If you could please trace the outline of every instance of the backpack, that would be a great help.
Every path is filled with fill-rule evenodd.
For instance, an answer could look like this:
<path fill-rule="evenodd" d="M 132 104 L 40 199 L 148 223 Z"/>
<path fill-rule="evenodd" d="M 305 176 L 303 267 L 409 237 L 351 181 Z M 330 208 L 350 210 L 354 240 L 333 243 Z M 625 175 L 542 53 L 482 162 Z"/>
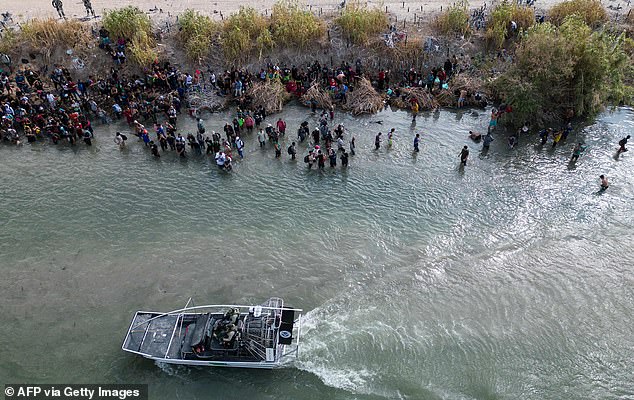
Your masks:
<path fill-rule="evenodd" d="M 304 162 L 307 163 L 309 162 L 309 157 L 307 154 L 304 158 Z"/>
<path fill-rule="evenodd" d="M 293 154 L 292 147 L 292 145 L 288 147 L 287 151 L 289 155 Z"/>

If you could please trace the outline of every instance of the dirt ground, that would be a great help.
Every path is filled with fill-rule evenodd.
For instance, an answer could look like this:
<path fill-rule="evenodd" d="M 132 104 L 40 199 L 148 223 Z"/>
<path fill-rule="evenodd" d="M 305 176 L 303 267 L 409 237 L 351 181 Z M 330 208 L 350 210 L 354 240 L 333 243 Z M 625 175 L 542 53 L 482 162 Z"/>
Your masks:
<path fill-rule="evenodd" d="M 149 13 L 158 14 L 177 14 L 189 8 L 211 15 L 218 19 L 225 15 L 238 10 L 240 6 L 250 6 L 265 14 L 269 13 L 276 0 L 215 1 L 201 0 L 144 0 L 140 1 L 114 0 L 92 0 L 92 5 L 97 15 L 103 14 L 104 9 L 120 8 L 129 5 L 134 5 Z M 385 1 L 367 1 L 368 6 L 373 7 L 381 5 L 387 8 L 388 12 L 400 21 L 404 19 L 412 21 L 421 17 L 425 19 L 453 3 L 453 1 L 435 0 L 413 1 L 404 1 L 387 0 Z M 57 13 L 49 0 L 8 0 L 1 3 L 0 11 L 9 12 L 20 20 L 24 20 L 32 18 L 57 17 Z M 305 3 L 300 1 L 317 14 L 335 12 L 340 9 L 341 3 L 349 0 L 309 0 Z M 66 16 L 70 18 L 80 18 L 87 15 L 82 0 L 63 0 L 63 6 Z M 563 0 L 536 0 L 535 5 L 537 11 L 544 11 Z M 627 1 L 609 0 L 604 0 L 605 7 L 622 5 L 621 12 L 628 12 Z M 490 7 L 500 1 L 495 0 L 482 2 L 473 0 L 470 4 L 472 8 L 478 8 L 484 4 Z"/>

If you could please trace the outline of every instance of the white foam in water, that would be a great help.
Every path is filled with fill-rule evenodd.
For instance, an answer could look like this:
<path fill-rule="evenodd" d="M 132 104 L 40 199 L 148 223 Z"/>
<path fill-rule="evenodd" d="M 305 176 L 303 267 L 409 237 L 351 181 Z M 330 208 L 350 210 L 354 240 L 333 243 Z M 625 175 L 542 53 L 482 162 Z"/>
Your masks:
<path fill-rule="evenodd" d="M 180 377 L 182 378 L 190 373 L 190 368 L 180 365 L 164 363 L 165 362 L 155 361 L 155 365 L 164 373 L 170 376 L 175 377 Z"/>
<path fill-rule="evenodd" d="M 368 393 L 368 382 L 372 379 L 374 375 L 365 369 L 357 370 L 335 368 L 331 365 L 325 365 L 329 362 L 325 360 L 312 361 L 307 360 L 303 361 L 298 361 L 295 366 L 299 369 L 305 371 L 315 374 L 325 385 L 332 387 L 349 391 L 353 393 Z"/>
<path fill-rule="evenodd" d="M 376 375 L 364 368 L 358 369 L 334 367 L 339 363 L 335 363 L 333 359 L 336 355 L 331 352 L 336 338 L 341 338 L 350 333 L 350 329 L 343 323 L 346 317 L 340 313 L 328 313 L 325 309 L 319 308 L 306 313 L 302 326 L 302 341 L 300 351 L 300 357 L 293 366 L 301 370 L 315 374 L 322 382 L 328 386 L 349 391 L 355 393 L 370 394 L 369 383 Z"/>

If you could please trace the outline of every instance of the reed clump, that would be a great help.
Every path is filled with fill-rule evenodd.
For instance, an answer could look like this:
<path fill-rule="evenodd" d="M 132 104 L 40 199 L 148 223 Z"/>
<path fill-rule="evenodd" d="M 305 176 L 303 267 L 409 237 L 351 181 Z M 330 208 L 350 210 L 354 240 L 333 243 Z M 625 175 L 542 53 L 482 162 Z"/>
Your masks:
<path fill-rule="evenodd" d="M 308 11 L 301 9 L 298 3 L 290 0 L 281 0 L 274 4 L 270 23 L 272 35 L 274 40 L 278 45 L 293 46 L 301 48 L 305 48 L 311 43 L 322 38 L 325 33 L 325 26 L 324 21 Z"/>
<path fill-rule="evenodd" d="M 254 9 L 250 7 L 241 7 L 239 11 L 233 14 L 227 19 L 222 27 L 220 36 L 223 50 L 226 58 L 232 61 L 236 61 L 248 55 L 255 49 L 259 50 L 261 54 L 264 50 L 274 47 L 274 42 L 270 32 L 267 20 Z"/>
<path fill-rule="evenodd" d="M 533 8 L 526 6 L 521 6 L 515 3 L 505 0 L 494 8 L 490 15 L 485 34 L 487 42 L 490 46 L 498 49 L 503 47 L 505 41 L 513 34 L 512 27 L 512 22 L 515 22 L 517 32 L 528 29 L 535 24 L 535 16 Z"/>
<path fill-rule="evenodd" d="M 179 29 L 178 38 L 183 43 L 187 57 L 191 60 L 196 61 L 200 61 L 210 55 L 214 37 L 217 37 L 220 31 L 220 25 L 211 19 L 209 16 L 203 15 L 191 9 L 187 9 L 179 18 Z"/>
<path fill-rule="evenodd" d="M 0 53 L 10 53 L 15 50 L 18 46 L 18 40 L 19 36 L 17 31 L 12 29 L 8 29 L 4 31 L 0 37 Z"/>
<path fill-rule="evenodd" d="M 74 20 L 68 20 L 60 21 L 51 18 L 47 19 L 33 19 L 23 24 L 19 33 L 15 33 L 14 39 L 19 38 L 23 44 L 35 48 L 47 49 L 49 51 L 53 48 L 58 46 L 66 48 L 75 48 L 86 45 L 90 40 L 90 36 L 88 31 L 85 26 L 78 21 Z"/>
<path fill-rule="evenodd" d="M 136 7 L 128 6 L 123 8 L 114 10 L 107 11 L 104 16 L 103 23 L 104 28 L 109 32 L 112 39 L 124 38 L 128 43 L 127 46 L 131 55 L 130 59 L 134 62 L 141 66 L 148 66 L 158 58 L 158 54 L 152 28 L 152 23 L 149 16 Z"/>
<path fill-rule="evenodd" d="M 464 36 L 470 32 L 469 19 L 469 6 L 468 2 L 463 0 L 453 4 L 435 18 L 432 24 L 436 31 L 443 35 L 457 35 Z"/>
<path fill-rule="evenodd" d="M 567 16 L 576 15 L 583 19 L 586 24 L 594 29 L 598 27 L 608 20 L 607 12 L 599 0 L 568 0 L 554 6 L 548 11 L 550 21 L 556 25 L 562 25 Z"/>
<path fill-rule="evenodd" d="M 369 9 L 360 5 L 358 1 L 345 7 L 341 15 L 335 19 L 335 23 L 342 28 L 344 36 L 348 38 L 353 44 L 365 44 L 369 42 L 370 37 L 383 31 L 387 28 L 388 22 L 386 14 L 380 8 Z"/>

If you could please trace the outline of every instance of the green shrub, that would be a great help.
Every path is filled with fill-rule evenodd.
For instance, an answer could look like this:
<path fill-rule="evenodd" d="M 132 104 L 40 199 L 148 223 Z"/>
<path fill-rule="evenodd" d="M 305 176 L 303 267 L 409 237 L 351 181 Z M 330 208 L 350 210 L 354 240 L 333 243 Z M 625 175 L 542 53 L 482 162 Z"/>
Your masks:
<path fill-rule="evenodd" d="M 573 16 L 565 19 L 561 26 L 557 27 L 548 23 L 534 25 L 522 39 L 516 51 L 516 60 L 514 66 L 493 82 L 493 88 L 504 100 L 513 105 L 514 112 L 508 115 L 512 125 L 518 125 L 527 120 L 532 120 L 539 124 L 561 117 L 567 109 L 571 109 L 579 116 L 588 116 L 600 111 L 605 104 L 617 104 L 627 100 L 631 93 L 625 83 L 628 63 L 631 62 L 624 50 L 625 35 L 615 35 L 602 31 L 595 32 L 579 17 Z"/>
<path fill-rule="evenodd" d="M 227 59 L 234 61 L 248 55 L 255 49 L 259 50 L 260 52 L 273 46 L 273 42 L 269 39 L 271 35 L 268 29 L 268 21 L 254 9 L 249 7 L 241 7 L 238 13 L 232 14 L 225 22 L 222 28 L 221 35 L 221 40 L 224 53 Z"/>
<path fill-rule="evenodd" d="M 190 60 L 199 61 L 210 54 L 213 38 L 219 34 L 219 24 L 213 21 L 210 17 L 202 15 L 188 8 L 179 18 L 179 31 L 178 36 L 184 45 L 187 56 Z"/>
<path fill-rule="evenodd" d="M 128 41 L 128 45 L 131 55 L 131 60 L 142 66 L 147 66 L 156 60 L 158 54 L 156 50 L 156 45 L 153 34 L 151 19 L 137 7 L 128 6 L 123 8 L 114 10 L 107 11 L 104 16 L 103 23 L 104 28 L 108 30 L 112 39 L 116 40 L 121 37 Z"/>
<path fill-rule="evenodd" d="M 561 25 L 568 16 L 576 15 L 582 18 L 588 26 L 595 28 L 608 20 L 607 12 L 599 0 L 568 0 L 553 6 L 549 11 L 549 18 L 552 23 L 556 25 Z"/>
<path fill-rule="evenodd" d="M 366 44 L 371 36 L 379 33 L 387 28 L 388 22 L 386 14 L 380 8 L 368 9 L 363 7 L 357 2 L 346 6 L 341 15 L 335 19 L 335 23 L 341 27 L 344 35 L 352 42 L 356 44 Z"/>
<path fill-rule="evenodd" d="M 152 36 L 152 24 L 150 18 L 137 7 L 129 6 L 119 9 L 106 11 L 103 20 L 103 25 L 110 33 L 112 39 L 115 40 L 120 37 L 131 41 L 138 32 L 145 32 L 148 36 Z"/>
<path fill-rule="evenodd" d="M 465 35 L 470 32 L 469 21 L 469 14 L 468 1 L 462 0 L 449 7 L 434 20 L 433 23 L 434 28 L 443 35 Z"/>
<path fill-rule="evenodd" d="M 298 4 L 289 0 L 283 0 L 275 3 L 273 7 L 271 21 L 271 29 L 273 37 L 277 44 L 281 44 L 303 48 L 312 42 L 321 38 L 325 32 L 325 27 L 324 22 L 308 11 L 302 10 Z"/>
<path fill-rule="evenodd" d="M 498 49 L 503 47 L 505 40 L 511 35 L 511 21 L 516 22 L 518 31 L 525 30 L 534 25 L 535 19 L 534 10 L 526 6 L 520 6 L 515 3 L 505 0 L 495 7 L 491 13 L 487 25 L 485 36 L 488 44 L 493 47 Z"/>
<path fill-rule="evenodd" d="M 7 29 L 2 32 L 0 39 L 0 53 L 9 53 L 13 51 L 17 46 L 19 35 L 16 30 L 12 29 Z"/>

